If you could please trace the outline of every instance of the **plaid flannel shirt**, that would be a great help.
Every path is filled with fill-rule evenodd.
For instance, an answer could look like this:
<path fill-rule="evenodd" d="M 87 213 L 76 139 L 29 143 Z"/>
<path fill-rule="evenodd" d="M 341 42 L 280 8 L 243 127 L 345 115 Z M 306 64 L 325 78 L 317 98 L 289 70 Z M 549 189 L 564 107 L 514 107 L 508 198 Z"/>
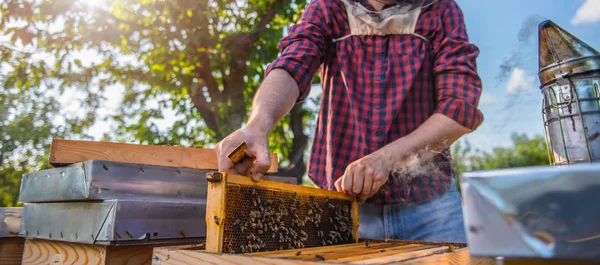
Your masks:
<path fill-rule="evenodd" d="M 309 93 L 313 76 L 320 67 L 323 91 L 316 130 L 308 165 L 308 175 L 317 186 L 326 189 L 334 189 L 334 183 L 344 172 L 347 165 L 410 133 L 435 113 L 446 115 L 465 127 L 475 129 L 483 122 L 483 116 L 477 107 L 482 88 L 482 84 L 477 72 L 476 59 L 479 53 L 478 48 L 469 42 L 462 12 L 454 0 L 440 0 L 422 10 L 416 25 L 415 34 L 376 36 L 352 36 L 336 42 L 332 40 L 351 34 L 344 4 L 338 0 L 311 0 L 307 5 L 299 21 L 289 29 L 289 34 L 280 41 L 281 55 L 266 68 L 266 74 L 277 68 L 286 70 L 297 81 L 300 92 L 298 102 L 303 101 Z M 425 164 L 420 172 L 392 173 L 384 186 L 366 202 L 378 204 L 412 203 L 434 198 L 448 189 L 454 176 L 450 151 L 446 150 Z"/>

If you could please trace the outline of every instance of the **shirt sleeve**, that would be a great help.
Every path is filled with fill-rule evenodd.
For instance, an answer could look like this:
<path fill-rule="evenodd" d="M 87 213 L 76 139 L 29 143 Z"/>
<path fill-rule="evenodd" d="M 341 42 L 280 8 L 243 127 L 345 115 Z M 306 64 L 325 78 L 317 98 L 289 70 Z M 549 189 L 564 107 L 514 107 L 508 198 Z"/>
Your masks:
<path fill-rule="evenodd" d="M 465 127 L 474 130 L 483 122 L 483 114 L 478 108 L 478 104 L 482 91 L 482 83 L 477 71 L 476 59 L 479 54 L 479 49 L 474 45 L 469 42 L 462 12 L 454 0 L 447 0 L 442 8 L 441 25 L 441 36 L 434 48 L 435 58 L 434 67 L 435 83 L 437 91 L 437 107 L 435 112 L 446 115 Z"/>
<path fill-rule="evenodd" d="M 275 69 L 284 69 L 294 78 L 298 85 L 300 94 L 297 100 L 299 102 L 304 100 L 309 94 L 312 80 L 316 72 L 325 59 L 328 44 L 331 40 L 331 31 L 332 27 L 330 19 L 326 14 L 326 0 L 311 0 L 307 5 L 298 22 L 289 28 L 288 33 L 279 43 L 280 53 L 279 57 L 272 62 L 267 68 L 265 72 L 265 76 Z"/>

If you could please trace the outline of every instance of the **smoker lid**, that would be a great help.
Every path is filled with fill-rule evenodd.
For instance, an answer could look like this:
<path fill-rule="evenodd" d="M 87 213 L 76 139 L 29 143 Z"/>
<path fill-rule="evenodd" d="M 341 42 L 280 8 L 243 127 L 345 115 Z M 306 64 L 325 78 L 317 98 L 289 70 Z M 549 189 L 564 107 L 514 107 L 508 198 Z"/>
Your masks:
<path fill-rule="evenodd" d="M 566 74 L 577 74 L 600 69 L 600 52 L 599 52 L 550 20 L 547 20 L 539 24 L 539 74 L 540 80 L 543 85 L 556 79 Z"/>

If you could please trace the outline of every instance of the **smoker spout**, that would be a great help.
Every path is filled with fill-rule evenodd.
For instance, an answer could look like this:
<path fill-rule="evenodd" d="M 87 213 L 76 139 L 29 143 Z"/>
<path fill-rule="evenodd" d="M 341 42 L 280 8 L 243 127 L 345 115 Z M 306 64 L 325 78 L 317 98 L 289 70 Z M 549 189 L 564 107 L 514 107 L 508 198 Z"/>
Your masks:
<path fill-rule="evenodd" d="M 600 53 L 589 45 L 556 24 L 549 19 L 539 24 L 539 77 L 543 86 L 565 75 L 570 75 L 583 73 L 600 69 Z"/>

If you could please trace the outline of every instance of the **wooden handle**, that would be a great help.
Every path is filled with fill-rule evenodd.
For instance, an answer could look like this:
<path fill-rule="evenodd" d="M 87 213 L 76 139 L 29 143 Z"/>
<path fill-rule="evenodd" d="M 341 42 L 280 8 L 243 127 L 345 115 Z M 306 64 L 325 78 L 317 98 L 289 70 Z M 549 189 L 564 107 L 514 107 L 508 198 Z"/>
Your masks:
<path fill-rule="evenodd" d="M 241 161 L 246 157 L 245 150 L 247 148 L 247 144 L 244 142 L 242 142 L 239 146 L 234 149 L 228 156 L 228 157 L 231 161 L 235 163 L 239 163 Z"/>

